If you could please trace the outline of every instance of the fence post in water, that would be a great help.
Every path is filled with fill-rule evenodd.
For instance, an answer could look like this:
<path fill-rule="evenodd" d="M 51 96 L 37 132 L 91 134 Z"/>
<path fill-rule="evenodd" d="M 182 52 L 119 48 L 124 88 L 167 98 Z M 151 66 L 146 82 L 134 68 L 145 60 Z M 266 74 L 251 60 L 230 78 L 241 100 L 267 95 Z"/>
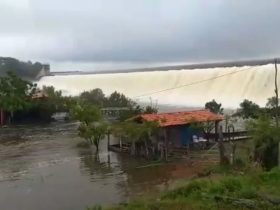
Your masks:
<path fill-rule="evenodd" d="M 218 126 L 219 122 L 217 121 L 215 121 L 215 141 L 217 142 L 219 138 L 218 131 L 219 133 L 218 129 Z"/>
<path fill-rule="evenodd" d="M 108 132 L 107 135 L 107 148 L 109 152 L 110 142 L 110 132 Z"/>
<path fill-rule="evenodd" d="M 168 147 L 167 140 L 168 142 L 167 132 L 167 128 L 164 129 L 164 134 L 165 148 L 165 159 L 167 162 L 168 158 Z"/>
<path fill-rule="evenodd" d="M 219 133 L 219 144 L 218 142 L 219 148 L 220 160 L 220 164 L 223 165 L 227 162 L 226 161 L 225 154 L 224 155 L 225 149 L 223 143 L 223 130 L 222 126 L 220 126 L 218 131 Z"/>
<path fill-rule="evenodd" d="M 3 126 L 4 124 L 4 112 L 2 108 L 0 111 L 0 126 Z"/>

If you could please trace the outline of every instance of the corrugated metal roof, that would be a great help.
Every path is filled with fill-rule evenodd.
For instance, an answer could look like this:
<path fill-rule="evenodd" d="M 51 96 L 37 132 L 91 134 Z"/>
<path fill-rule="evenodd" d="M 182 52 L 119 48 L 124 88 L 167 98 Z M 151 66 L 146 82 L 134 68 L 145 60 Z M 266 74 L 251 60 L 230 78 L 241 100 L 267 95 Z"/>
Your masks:
<path fill-rule="evenodd" d="M 167 113 L 149 114 L 145 114 L 139 115 L 133 119 L 138 120 L 152 122 L 158 122 L 161 127 L 180 125 L 188 124 L 198 122 L 219 121 L 224 120 L 223 116 L 213 113 L 207 110 L 196 110 L 192 111 L 176 112 L 171 113 Z"/>

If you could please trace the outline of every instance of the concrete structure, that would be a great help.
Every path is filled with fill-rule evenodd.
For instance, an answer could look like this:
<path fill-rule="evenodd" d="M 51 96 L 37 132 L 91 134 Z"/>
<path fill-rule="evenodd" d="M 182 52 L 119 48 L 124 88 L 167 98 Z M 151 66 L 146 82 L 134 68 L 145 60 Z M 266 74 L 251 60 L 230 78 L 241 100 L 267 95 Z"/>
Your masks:
<path fill-rule="evenodd" d="M 50 65 L 48 64 L 44 64 L 43 63 L 42 68 L 39 72 L 36 77 L 36 80 L 40 80 L 42 77 L 51 75 L 50 69 Z"/>
<path fill-rule="evenodd" d="M 258 66 L 270 64 L 274 64 L 275 62 L 279 63 L 280 59 L 280 58 L 272 58 L 274 59 L 270 59 L 248 60 L 231 61 L 223 62 L 212 62 L 208 63 L 192 64 L 174 65 L 166 66 L 162 66 L 147 68 L 136 68 L 128 69 L 110 70 L 88 71 L 70 71 L 50 72 L 46 72 L 45 76 L 66 75 L 77 75 L 98 74 L 105 74 L 122 73 L 143 72 L 159 71 L 180 70 L 192 70 L 199 69 L 220 68 L 232 67 L 253 66 Z"/>

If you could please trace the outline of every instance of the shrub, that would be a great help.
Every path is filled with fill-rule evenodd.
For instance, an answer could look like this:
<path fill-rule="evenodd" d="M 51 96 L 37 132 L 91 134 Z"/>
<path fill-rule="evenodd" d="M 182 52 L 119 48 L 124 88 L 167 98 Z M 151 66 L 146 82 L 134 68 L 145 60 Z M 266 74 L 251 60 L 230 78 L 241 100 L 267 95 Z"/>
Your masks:
<path fill-rule="evenodd" d="M 192 194 L 194 194 L 202 192 L 203 188 L 206 188 L 207 182 L 205 181 L 194 181 L 190 183 L 187 186 L 179 188 L 175 190 L 169 192 L 163 196 L 163 198 L 176 199 L 174 198 L 183 197 L 187 197 L 191 195 Z"/>

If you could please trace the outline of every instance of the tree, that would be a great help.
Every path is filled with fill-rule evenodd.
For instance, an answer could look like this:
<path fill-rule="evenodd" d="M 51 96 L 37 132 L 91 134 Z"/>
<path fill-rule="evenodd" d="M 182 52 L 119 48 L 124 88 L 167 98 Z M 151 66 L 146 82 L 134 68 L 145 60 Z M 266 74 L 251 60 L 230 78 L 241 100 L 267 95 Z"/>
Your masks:
<path fill-rule="evenodd" d="M 205 109 L 209 110 L 211 112 L 218 114 L 223 114 L 223 110 L 225 109 L 222 108 L 222 104 L 220 103 L 221 104 L 217 103 L 213 98 L 213 100 L 206 103 L 205 105 Z"/>
<path fill-rule="evenodd" d="M 132 107 L 136 104 L 133 101 L 128 98 L 123 94 L 119 93 L 116 91 L 112 93 L 107 99 L 105 105 L 107 107 Z"/>
<path fill-rule="evenodd" d="M 0 75 L 4 75 L 6 73 L 10 71 L 22 78 L 31 79 L 29 80 L 35 79 L 38 74 L 42 68 L 44 66 L 40 63 L 35 61 L 34 65 L 31 61 L 25 62 L 20 61 L 14 58 L 6 57 L 0 57 Z"/>
<path fill-rule="evenodd" d="M 5 111 L 9 112 L 10 114 L 10 119 L 13 119 L 14 113 L 17 111 L 22 110 L 28 107 L 30 107 L 30 98 L 34 92 L 36 88 L 36 85 L 24 80 L 23 80 L 15 75 L 15 73 L 11 72 L 7 72 L 7 75 L 3 77 L 0 77 L 0 107 Z"/>
<path fill-rule="evenodd" d="M 150 151 L 149 150 L 149 145 L 151 145 L 151 136 L 154 134 L 158 127 L 158 123 L 156 122 L 148 122 L 138 123 L 131 121 L 124 121 L 126 122 L 121 122 L 114 125 L 112 129 L 112 133 L 116 136 L 121 137 L 126 137 L 127 141 L 127 143 L 131 144 L 130 151 L 131 155 L 136 155 L 136 144 L 139 144 L 144 145 L 145 151 L 145 156 L 148 158 L 152 152 Z"/>
<path fill-rule="evenodd" d="M 75 119 L 87 125 L 88 125 L 93 122 L 97 122 L 101 120 L 102 118 L 101 112 L 99 108 L 95 106 L 86 104 L 79 104 L 75 106 L 70 110 L 70 116 Z"/>
<path fill-rule="evenodd" d="M 106 100 L 105 95 L 101 89 L 97 88 L 90 91 L 84 91 L 80 96 L 81 101 L 82 101 L 89 104 L 95 105 L 100 107 L 104 106 L 105 100 Z"/>
<path fill-rule="evenodd" d="M 98 153 L 99 150 L 99 146 L 100 140 L 102 140 L 105 136 L 107 132 L 107 128 L 108 128 L 107 124 L 103 122 L 93 122 L 89 124 L 83 123 L 82 122 L 78 129 L 79 133 L 79 136 L 85 139 L 90 145 L 94 144 Z"/>
<path fill-rule="evenodd" d="M 151 114 L 159 112 L 158 111 L 157 107 L 154 107 L 150 105 L 146 106 L 146 107 L 144 111 L 144 114 Z"/>
<path fill-rule="evenodd" d="M 255 119 L 259 116 L 260 112 L 260 107 L 256 104 L 249 100 L 245 99 L 240 105 L 240 111 L 239 115 L 243 117 L 245 119 L 246 119 L 250 118 Z"/>
<path fill-rule="evenodd" d="M 102 140 L 107 132 L 108 130 L 108 125 L 102 120 L 102 116 L 99 108 L 95 106 L 86 104 L 82 104 L 84 105 L 77 105 L 71 109 L 71 116 L 75 119 L 80 121 L 81 123 L 78 129 L 79 133 L 79 136 L 85 139 L 89 145 L 90 145 L 94 144 L 98 153 L 99 149 L 99 145 L 101 139 Z"/>
<path fill-rule="evenodd" d="M 278 97 L 278 99 L 275 97 L 271 97 L 267 99 L 266 107 L 271 109 L 276 108 L 277 104 L 277 100 L 279 104 L 280 99 Z"/>
<path fill-rule="evenodd" d="M 223 110 L 222 105 L 221 103 L 217 103 L 213 98 L 213 100 L 206 103 L 205 105 L 205 109 L 206 109 L 213 113 L 218 114 L 223 114 Z M 202 123 L 202 125 L 201 125 L 203 128 L 204 132 L 206 136 L 206 139 L 209 140 L 209 136 L 212 131 L 215 127 L 215 123 L 211 121 L 207 121 L 209 122 Z"/>
<path fill-rule="evenodd" d="M 275 126 L 270 117 L 266 116 L 261 116 L 259 119 L 252 121 L 248 124 L 248 129 L 251 133 L 255 144 L 255 160 L 261 163 L 263 167 L 267 168 L 265 169 L 270 169 L 278 165 L 278 145 L 280 141 L 280 129 Z"/>

